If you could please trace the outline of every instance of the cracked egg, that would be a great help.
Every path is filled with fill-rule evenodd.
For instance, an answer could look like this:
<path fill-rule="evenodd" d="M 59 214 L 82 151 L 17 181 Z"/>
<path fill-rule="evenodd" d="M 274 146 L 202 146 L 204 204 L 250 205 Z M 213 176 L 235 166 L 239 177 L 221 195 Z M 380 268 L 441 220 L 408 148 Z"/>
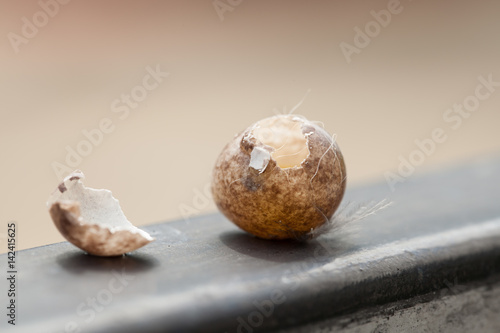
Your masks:
<path fill-rule="evenodd" d="M 330 135 L 320 126 L 300 116 L 292 115 L 278 115 L 260 120 L 238 135 L 225 146 L 217 160 L 213 171 L 212 184 L 213 198 L 219 210 L 230 220 L 240 228 L 258 237 L 266 239 L 303 239 L 332 218 L 344 195 L 346 183 L 346 170 L 343 157 L 334 137 Z"/>

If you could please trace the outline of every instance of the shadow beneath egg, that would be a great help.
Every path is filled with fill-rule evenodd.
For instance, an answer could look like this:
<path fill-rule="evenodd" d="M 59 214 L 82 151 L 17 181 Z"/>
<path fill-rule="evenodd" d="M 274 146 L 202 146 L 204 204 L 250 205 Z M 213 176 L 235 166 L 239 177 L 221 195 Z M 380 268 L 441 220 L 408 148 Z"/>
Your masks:
<path fill-rule="evenodd" d="M 137 253 L 126 255 L 111 257 L 103 257 L 90 255 L 81 251 L 73 251 L 75 252 L 66 253 L 61 255 L 56 258 L 57 263 L 64 269 L 69 272 L 75 274 L 79 274 L 87 271 L 102 272 L 108 272 L 112 270 L 120 271 L 124 270 L 131 273 L 144 272 L 149 270 L 159 265 L 159 261 L 149 255 Z"/>
<path fill-rule="evenodd" d="M 299 261 L 312 260 L 319 263 L 324 262 L 328 262 L 345 253 L 351 248 L 351 245 L 342 241 L 335 239 L 326 239 L 319 241 L 315 239 L 306 241 L 288 240 L 269 240 L 261 239 L 241 231 L 229 231 L 222 233 L 219 237 L 220 241 L 228 247 L 237 253 L 255 258 L 269 261 L 282 263 Z"/>

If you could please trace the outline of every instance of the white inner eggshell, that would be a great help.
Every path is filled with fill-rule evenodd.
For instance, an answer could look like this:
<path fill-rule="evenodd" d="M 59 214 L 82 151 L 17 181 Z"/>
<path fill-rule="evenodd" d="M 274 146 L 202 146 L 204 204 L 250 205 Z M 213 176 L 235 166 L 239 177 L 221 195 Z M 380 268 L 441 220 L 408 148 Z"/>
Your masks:
<path fill-rule="evenodd" d="M 85 187 L 80 180 L 84 175 L 80 173 L 74 173 L 66 178 L 55 193 L 49 199 L 47 205 L 50 207 L 53 203 L 69 201 L 80 203 L 80 216 L 79 220 L 82 222 L 99 225 L 101 227 L 107 228 L 112 232 L 120 230 L 127 230 L 133 233 L 137 233 L 149 240 L 154 240 L 148 233 L 134 226 L 125 216 L 119 204 L 119 201 L 113 197 L 111 191 L 104 189 L 94 189 Z"/>
<path fill-rule="evenodd" d="M 252 151 L 249 166 L 255 169 L 260 173 L 264 172 L 269 162 L 271 157 L 270 153 L 266 150 L 260 147 L 255 147 Z"/>
<path fill-rule="evenodd" d="M 299 118 L 295 117 L 271 117 L 263 120 L 257 123 L 253 131 L 253 136 L 262 143 L 273 148 L 273 152 L 271 154 L 272 158 L 276 161 L 278 166 L 283 169 L 288 168 L 299 167 L 304 160 L 309 156 L 309 151 L 307 143 L 307 138 L 302 132 L 302 125 L 303 121 Z"/>

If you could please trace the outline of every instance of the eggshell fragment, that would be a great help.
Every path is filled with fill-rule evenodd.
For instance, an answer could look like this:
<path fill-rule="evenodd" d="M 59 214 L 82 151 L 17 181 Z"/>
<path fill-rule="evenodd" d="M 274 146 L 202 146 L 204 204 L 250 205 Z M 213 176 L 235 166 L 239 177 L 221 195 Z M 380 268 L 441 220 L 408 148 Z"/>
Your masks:
<path fill-rule="evenodd" d="M 117 256 L 138 249 L 154 240 L 148 233 L 132 225 L 127 219 L 121 209 L 118 200 L 114 198 L 109 190 L 86 188 L 81 181 L 85 177 L 81 171 L 76 170 L 65 178 L 50 197 L 47 203 L 52 220 L 62 235 L 71 243 L 90 254 L 98 256 Z"/>

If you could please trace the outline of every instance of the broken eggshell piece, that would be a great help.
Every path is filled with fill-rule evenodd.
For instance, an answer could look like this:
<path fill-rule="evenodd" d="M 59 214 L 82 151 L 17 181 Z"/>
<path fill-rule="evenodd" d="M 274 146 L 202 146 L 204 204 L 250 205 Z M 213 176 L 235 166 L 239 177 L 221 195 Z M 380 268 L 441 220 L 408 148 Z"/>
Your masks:
<path fill-rule="evenodd" d="M 98 256 L 117 256 L 138 249 L 154 240 L 148 233 L 132 225 L 127 219 L 121 209 L 118 200 L 113 197 L 111 191 L 104 189 L 94 189 L 85 187 L 81 181 L 84 177 L 83 173 L 78 170 L 67 176 L 50 197 L 47 203 L 52 220 L 62 235 L 71 243 L 90 254 Z"/>

